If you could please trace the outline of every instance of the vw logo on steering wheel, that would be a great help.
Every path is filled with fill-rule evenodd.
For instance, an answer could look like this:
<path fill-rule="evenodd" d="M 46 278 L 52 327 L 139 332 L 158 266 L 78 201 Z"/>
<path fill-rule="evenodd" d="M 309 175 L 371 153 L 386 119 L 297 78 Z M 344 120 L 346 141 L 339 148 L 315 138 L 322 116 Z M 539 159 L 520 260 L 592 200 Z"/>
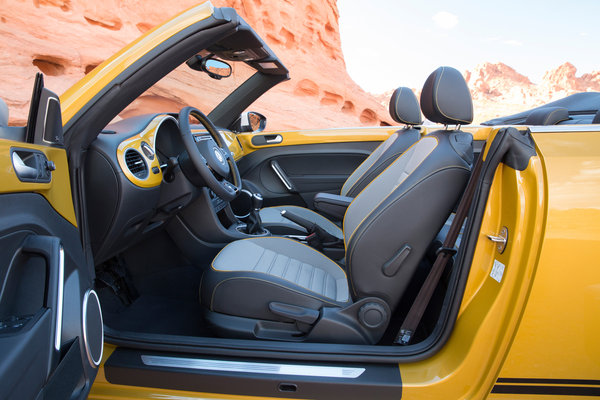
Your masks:
<path fill-rule="evenodd" d="M 213 150 L 215 155 L 217 159 L 220 163 L 224 163 L 224 157 L 220 150 L 218 148 L 214 148 Z"/>

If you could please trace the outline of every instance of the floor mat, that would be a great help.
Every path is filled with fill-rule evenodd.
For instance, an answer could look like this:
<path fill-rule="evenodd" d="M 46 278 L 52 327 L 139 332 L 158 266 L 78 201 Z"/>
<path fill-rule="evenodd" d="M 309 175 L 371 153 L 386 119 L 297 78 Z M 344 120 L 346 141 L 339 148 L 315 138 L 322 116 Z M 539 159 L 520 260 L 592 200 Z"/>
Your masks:
<path fill-rule="evenodd" d="M 105 310 L 103 314 L 104 323 L 112 329 L 127 331 L 162 334 L 193 336 L 203 336 L 210 335 L 204 326 L 199 302 L 151 295 L 141 295 L 129 306 L 120 312 L 114 313 Z"/>

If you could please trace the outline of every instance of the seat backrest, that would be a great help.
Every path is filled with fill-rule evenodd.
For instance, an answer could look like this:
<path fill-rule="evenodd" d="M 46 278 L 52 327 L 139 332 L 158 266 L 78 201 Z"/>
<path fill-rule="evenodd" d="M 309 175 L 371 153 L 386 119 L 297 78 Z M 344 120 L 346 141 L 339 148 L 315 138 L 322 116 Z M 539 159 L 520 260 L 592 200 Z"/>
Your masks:
<path fill-rule="evenodd" d="M 373 296 L 383 299 L 394 310 L 402 296 L 427 248 L 450 214 L 466 186 L 473 160 L 472 135 L 458 130 L 439 130 L 425 136 L 396 160 L 361 192 L 349 206 L 345 216 L 343 228 L 346 251 L 346 262 L 352 293 L 355 299 Z M 440 67 L 430 75 L 425 84 L 421 96 L 421 107 L 426 117 L 433 122 L 458 125 L 472 122 L 472 100 L 464 78 L 457 70 L 449 67 Z"/>
<path fill-rule="evenodd" d="M 344 184 L 339 195 L 353 197 L 357 196 L 364 188 L 399 156 L 420 139 L 420 131 L 414 128 L 415 125 L 420 125 L 422 121 L 421 113 L 417 99 L 412 90 L 406 87 L 399 87 L 393 93 L 390 100 L 389 107 L 390 115 L 396 122 L 407 125 L 406 127 L 395 132 L 391 135 L 372 152 L 369 156 L 349 177 Z"/>
<path fill-rule="evenodd" d="M 563 107 L 543 107 L 545 108 L 540 108 L 533 111 L 528 115 L 524 123 L 526 125 L 538 125 L 542 126 L 549 125 L 554 125 L 558 123 L 569 119 L 569 114 L 567 109 Z"/>
<path fill-rule="evenodd" d="M 600 124 L 600 110 L 598 110 L 595 115 L 592 121 L 592 124 Z"/>

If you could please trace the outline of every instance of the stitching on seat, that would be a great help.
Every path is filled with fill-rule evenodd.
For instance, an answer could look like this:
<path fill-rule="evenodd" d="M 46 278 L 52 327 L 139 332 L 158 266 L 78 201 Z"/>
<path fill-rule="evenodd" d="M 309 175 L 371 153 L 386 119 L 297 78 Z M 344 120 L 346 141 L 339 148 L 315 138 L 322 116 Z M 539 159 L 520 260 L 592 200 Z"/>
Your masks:
<path fill-rule="evenodd" d="M 272 259 L 270 264 L 268 268 L 266 273 L 269 275 L 272 275 L 271 272 L 276 261 L 280 254 L 274 253 L 275 255 Z"/>
<path fill-rule="evenodd" d="M 284 280 L 287 273 L 288 269 L 292 259 L 293 258 L 289 257 L 288 256 L 286 264 L 283 271 L 282 275 L 281 276 Z"/>
<path fill-rule="evenodd" d="M 470 169 L 463 166 L 454 165 L 440 168 L 434 171 L 413 184 L 412 186 L 406 189 L 391 203 L 375 214 L 371 213 L 366 217 L 356 229 L 355 232 L 359 230 L 359 228 L 368 217 L 371 221 L 363 228 L 361 234 L 353 241 L 355 242 L 361 238 L 364 233 L 379 216 L 395 203 L 400 200 L 410 191 L 422 182 L 439 172 L 452 169 L 462 169 L 470 172 Z M 352 264 L 351 260 L 355 252 L 355 246 L 350 246 L 350 240 L 347 247 L 349 251 L 346 256 L 348 269 L 348 272 L 351 276 Z M 351 291 L 356 295 L 358 294 L 354 286 L 353 280 L 349 279 Z M 374 212 L 385 200 L 376 205 L 378 206 L 373 209 Z M 354 235 L 350 238 L 353 239 Z"/>
<path fill-rule="evenodd" d="M 422 159 L 417 166 L 413 168 L 411 173 L 417 170 L 428 158 L 435 150 L 439 144 L 439 140 L 435 137 L 430 137 L 436 141 L 435 145 Z M 362 224 L 372 213 L 368 213 L 368 214 L 364 216 L 362 220 L 358 223 L 353 231 L 350 235 L 346 247 L 347 249 L 355 234 L 359 229 Z M 410 174 L 406 174 L 406 176 L 400 183 L 396 183 L 391 192 L 374 207 L 373 210 L 377 209 L 377 208 L 393 194 L 397 187 L 399 187 Z M 395 163 L 395 162 L 391 164 L 383 171 L 378 176 L 384 173 L 387 169 L 392 167 Z M 375 180 L 374 179 L 367 187 L 371 185 Z M 405 173 L 405 169 L 403 169 L 401 173 Z M 410 158 L 407 163 L 411 161 Z M 349 209 L 351 205 L 349 205 L 348 208 Z M 363 191 L 367 188 L 365 187 Z M 405 153 L 409 151 L 407 150 Z M 355 199 L 359 197 L 357 196 Z M 345 223 L 345 216 L 344 221 Z"/>
<path fill-rule="evenodd" d="M 434 93 L 435 103 L 439 105 L 439 103 L 437 99 L 438 95 L 439 84 L 441 80 L 445 70 L 445 67 L 441 67 L 442 70 L 439 77 L 436 81 L 437 81 L 437 85 L 435 81 L 434 82 Z M 435 107 L 444 117 L 453 121 L 456 121 L 461 122 L 465 124 L 469 124 L 471 122 L 464 120 L 450 117 L 445 114 L 439 106 Z M 471 114 L 473 114 L 472 111 L 472 103 L 471 106 Z"/>
<path fill-rule="evenodd" d="M 210 311 L 214 311 L 214 299 L 216 291 L 220 285 L 228 281 L 238 279 L 243 279 L 254 280 L 265 283 L 280 287 L 295 293 L 303 295 L 334 306 L 339 307 L 340 305 L 328 300 L 300 291 L 294 289 L 287 286 L 282 285 L 278 283 L 258 278 L 250 277 L 232 277 L 224 280 L 218 283 L 214 288 L 211 295 L 211 299 L 209 307 Z M 340 303 L 348 303 L 351 298 L 349 294 L 347 301 L 338 301 L 337 299 L 333 300 Z M 320 296 L 325 297 L 317 293 L 315 293 Z"/>
<path fill-rule="evenodd" d="M 398 131 L 397 131 L 388 136 L 388 138 L 378 145 L 372 152 L 355 170 L 355 171 L 359 169 L 368 161 L 370 157 L 382 147 L 388 139 L 389 140 L 393 135 L 397 135 L 396 139 L 390 141 L 386 149 L 381 150 L 381 154 L 384 154 L 385 152 L 399 137 Z M 371 163 L 361 175 L 356 179 L 354 184 L 350 186 L 351 187 L 345 193 L 349 193 L 359 180 L 361 180 L 366 172 L 378 161 L 373 159 Z M 345 182 L 340 191 L 340 196 L 344 191 L 344 187 L 345 189 L 346 184 L 352 175 L 352 173 Z"/>
<path fill-rule="evenodd" d="M 299 282 L 303 266 L 303 264 L 304 263 L 300 262 L 299 263 L 298 271 L 297 271 L 295 279 L 291 282 L 293 282 L 297 284 Z"/>
<path fill-rule="evenodd" d="M 310 277 L 308 286 L 310 290 L 312 290 L 318 293 L 314 288 L 315 288 L 314 280 L 315 276 L 315 272 L 316 268 L 313 266 L 312 265 L 311 275 Z"/>
<path fill-rule="evenodd" d="M 352 198 L 351 193 L 356 186 L 360 183 L 364 182 L 367 178 L 367 176 L 365 176 L 367 171 L 360 177 L 360 181 L 358 181 L 348 190 L 347 195 L 350 195 Z M 407 148 L 405 151 L 400 154 L 396 153 L 395 153 L 389 157 L 388 157 L 381 163 L 385 163 L 391 159 L 396 159 L 398 158 L 408 150 Z M 378 176 L 376 176 L 371 180 L 373 180 Z M 393 160 L 390 164 L 390 166 L 393 162 Z"/>
<path fill-rule="evenodd" d="M 259 265 L 260 265 L 260 261 L 261 261 L 265 254 L 267 249 L 263 248 L 263 253 L 262 251 L 261 255 L 256 262 L 252 269 L 252 271 L 254 271 L 261 272 L 257 270 Z"/>
<path fill-rule="evenodd" d="M 364 191 L 376 180 L 376 178 L 385 172 L 390 168 L 391 168 L 394 163 L 394 162 L 389 165 L 376 177 L 368 184 L 357 194 L 349 205 L 348 204 L 347 211 L 352 205 L 352 204 L 360 195 Z M 347 212 L 346 212 L 342 221 L 342 231 L 344 240 L 344 244 L 346 244 L 346 240 L 345 236 L 344 227 L 347 214 Z M 407 149 L 405 151 L 403 154 L 409 151 L 412 147 L 416 146 L 419 141 L 417 141 Z M 436 139 L 437 140 L 438 139 L 434 137 L 434 139 Z"/>
<path fill-rule="evenodd" d="M 340 267 L 337 263 L 327 256 L 306 244 L 297 241 L 293 239 L 281 237 L 271 237 L 267 238 L 261 237 L 263 238 L 251 238 L 241 239 L 231 243 L 224 247 L 215 257 L 211 263 L 211 269 L 218 272 L 240 272 L 233 270 L 222 270 L 214 268 L 214 262 L 218 257 L 223 250 L 228 247 L 235 243 L 243 241 L 251 241 L 253 240 L 258 241 L 266 239 L 271 240 L 285 240 L 290 241 L 303 246 L 318 254 L 322 257 L 326 259 L 338 268 L 340 272 L 342 272 L 347 281 L 347 276 L 346 271 Z M 265 250 L 267 248 L 261 247 Z"/>

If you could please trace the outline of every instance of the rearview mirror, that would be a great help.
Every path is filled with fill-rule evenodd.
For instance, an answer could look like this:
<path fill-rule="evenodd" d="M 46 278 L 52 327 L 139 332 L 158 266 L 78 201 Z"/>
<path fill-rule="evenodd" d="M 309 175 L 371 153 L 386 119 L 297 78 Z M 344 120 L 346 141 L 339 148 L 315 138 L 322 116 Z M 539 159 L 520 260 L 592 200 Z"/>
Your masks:
<path fill-rule="evenodd" d="M 211 78 L 219 80 L 231 76 L 232 72 L 232 67 L 227 63 L 221 60 L 216 59 L 209 56 L 204 58 L 198 55 L 195 55 L 186 62 L 189 67 L 195 70 L 206 72 Z"/>
<path fill-rule="evenodd" d="M 242 113 L 238 119 L 233 123 L 232 130 L 238 133 L 247 132 L 251 132 L 256 133 L 260 132 L 264 130 L 266 126 L 266 117 L 259 113 L 251 111 Z"/>

